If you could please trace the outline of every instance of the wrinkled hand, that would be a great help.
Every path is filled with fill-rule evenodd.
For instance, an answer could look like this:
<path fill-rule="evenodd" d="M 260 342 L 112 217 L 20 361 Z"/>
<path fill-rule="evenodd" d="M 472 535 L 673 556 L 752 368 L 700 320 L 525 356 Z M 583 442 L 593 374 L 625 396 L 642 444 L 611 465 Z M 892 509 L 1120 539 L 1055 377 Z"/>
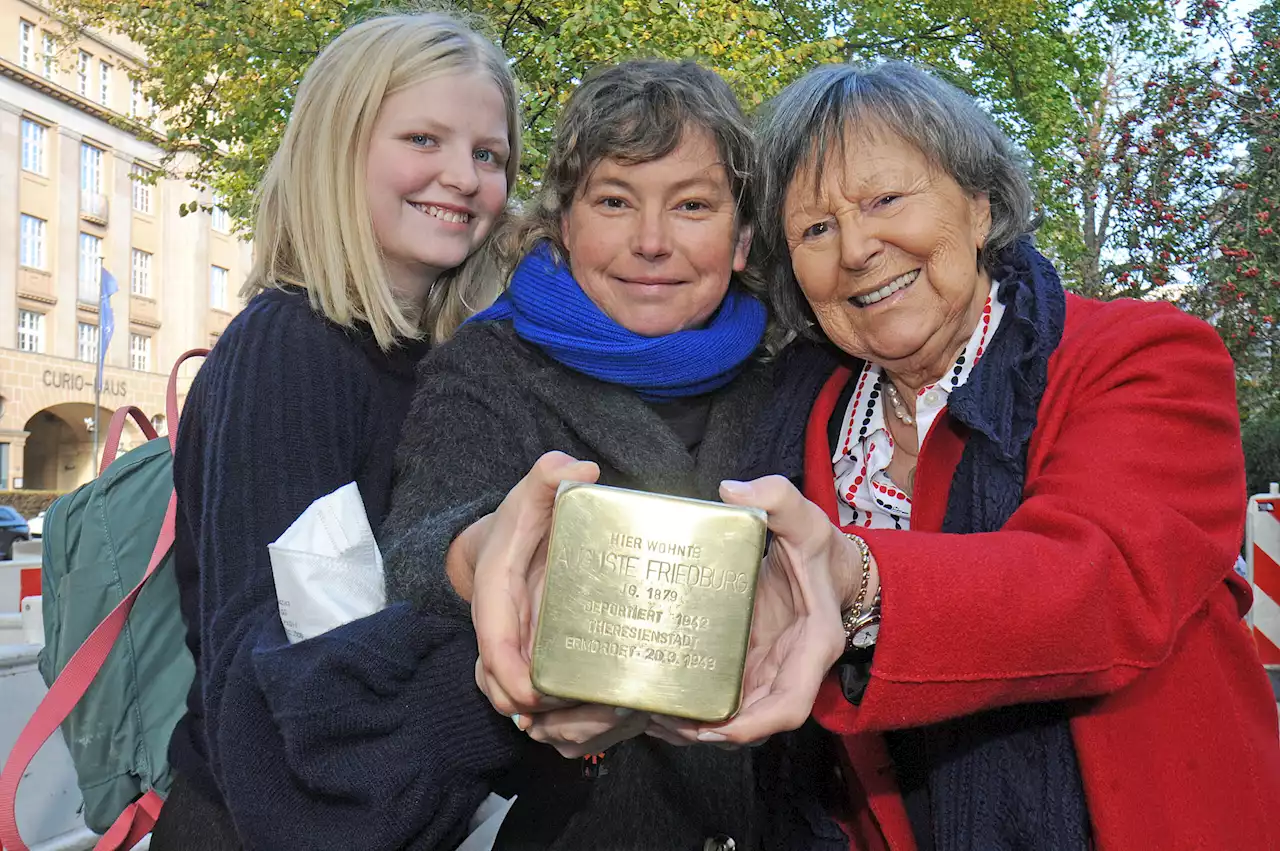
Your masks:
<path fill-rule="evenodd" d="M 559 451 L 543 455 L 527 475 L 514 486 L 486 523 L 484 540 L 476 542 L 476 562 L 472 600 L 472 617 L 479 649 L 476 671 L 476 683 L 498 712 L 507 716 L 530 714 L 568 707 L 571 703 L 542 695 L 533 689 L 530 673 L 530 657 L 538 605 L 545 576 L 548 539 L 556 490 L 562 481 L 596 482 L 600 471 L 595 463 L 578 461 Z"/>
<path fill-rule="evenodd" d="M 746 483 L 723 482 L 720 493 L 725 503 L 756 507 L 766 511 L 774 539 L 762 565 L 757 587 L 753 622 L 744 671 L 742 706 L 735 717 L 720 725 L 702 725 L 688 721 L 654 717 L 649 733 L 669 741 L 678 739 L 740 746 L 757 743 L 775 734 L 799 728 L 809 716 L 824 677 L 843 651 L 845 640 L 840 614 L 861 581 L 861 560 L 855 545 L 846 539 L 818 507 L 809 502 L 784 477 L 772 476 Z M 868 598 L 876 591 L 874 571 Z"/>

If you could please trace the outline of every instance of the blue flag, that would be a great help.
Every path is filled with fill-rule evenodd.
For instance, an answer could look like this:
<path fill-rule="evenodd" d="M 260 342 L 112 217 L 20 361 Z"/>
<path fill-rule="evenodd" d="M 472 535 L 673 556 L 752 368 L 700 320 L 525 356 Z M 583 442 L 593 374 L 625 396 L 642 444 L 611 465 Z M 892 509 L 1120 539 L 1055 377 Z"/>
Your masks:
<path fill-rule="evenodd" d="M 97 364 L 96 389 L 100 392 L 103 386 L 103 370 L 106 352 L 114 330 L 114 318 L 109 298 L 118 291 L 118 284 L 114 276 L 109 273 L 104 266 L 101 271 L 100 294 L 99 308 L 100 312 L 100 333 Z"/>

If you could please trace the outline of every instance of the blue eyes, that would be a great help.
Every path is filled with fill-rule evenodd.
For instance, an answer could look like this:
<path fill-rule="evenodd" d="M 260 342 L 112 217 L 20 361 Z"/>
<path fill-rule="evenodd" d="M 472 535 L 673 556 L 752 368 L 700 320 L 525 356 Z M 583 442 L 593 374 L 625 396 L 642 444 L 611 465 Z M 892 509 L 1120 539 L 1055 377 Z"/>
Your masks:
<path fill-rule="evenodd" d="M 414 146 L 420 148 L 432 148 L 440 146 L 437 138 L 428 134 L 420 133 L 412 133 L 405 138 Z M 488 165 L 499 164 L 503 161 L 495 151 L 488 149 L 477 149 L 473 154 L 473 158 L 477 161 Z"/>

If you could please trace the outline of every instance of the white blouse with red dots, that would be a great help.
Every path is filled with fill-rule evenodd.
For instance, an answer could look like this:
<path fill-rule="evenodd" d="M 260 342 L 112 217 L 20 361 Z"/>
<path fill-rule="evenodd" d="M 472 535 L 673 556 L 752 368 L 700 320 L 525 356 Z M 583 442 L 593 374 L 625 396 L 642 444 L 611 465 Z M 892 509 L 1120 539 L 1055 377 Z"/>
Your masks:
<path fill-rule="evenodd" d="M 867 363 L 859 376 L 845 416 L 840 440 L 832 458 L 841 526 L 854 524 L 867 528 L 909 529 L 912 503 L 905 490 L 885 472 L 893 455 L 894 443 L 885 421 L 885 416 L 895 416 L 885 390 L 888 378 L 880 367 Z M 1004 306 L 995 296 L 997 284 L 993 282 L 978 324 L 965 348 L 940 380 L 919 390 L 916 397 L 914 423 L 921 448 L 931 427 L 946 407 L 951 392 L 965 383 L 998 326 L 1004 313 Z"/>

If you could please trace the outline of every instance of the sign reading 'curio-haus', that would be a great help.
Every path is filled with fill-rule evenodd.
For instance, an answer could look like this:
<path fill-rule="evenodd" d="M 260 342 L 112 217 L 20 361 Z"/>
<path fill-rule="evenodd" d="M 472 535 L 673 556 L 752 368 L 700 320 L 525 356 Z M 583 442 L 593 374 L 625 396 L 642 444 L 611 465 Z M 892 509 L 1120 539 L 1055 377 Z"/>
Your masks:
<path fill-rule="evenodd" d="M 80 373 L 47 369 L 43 371 L 42 380 L 44 386 L 55 389 L 61 389 L 73 392 L 80 392 L 87 389 L 91 391 L 94 385 L 94 378 L 93 373 Z M 127 382 L 122 380 L 103 379 L 102 394 L 122 397 L 127 394 Z"/>

